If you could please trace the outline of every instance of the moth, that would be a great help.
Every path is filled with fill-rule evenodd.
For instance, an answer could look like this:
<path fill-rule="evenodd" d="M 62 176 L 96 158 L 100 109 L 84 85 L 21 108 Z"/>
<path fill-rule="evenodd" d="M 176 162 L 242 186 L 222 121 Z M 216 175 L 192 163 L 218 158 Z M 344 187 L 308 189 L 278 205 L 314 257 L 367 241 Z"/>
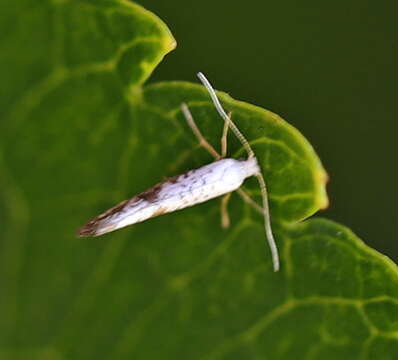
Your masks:
<path fill-rule="evenodd" d="M 231 113 L 227 114 L 223 108 L 212 85 L 202 73 L 197 73 L 199 78 L 207 90 L 217 111 L 224 121 L 224 126 L 221 141 L 221 155 L 216 151 L 213 146 L 208 143 L 197 126 L 189 109 L 185 103 L 181 104 L 181 109 L 189 126 L 198 140 L 200 145 L 214 157 L 215 161 L 197 169 L 190 170 L 182 174 L 168 179 L 154 186 L 148 190 L 120 203 L 92 219 L 78 230 L 78 236 L 99 236 L 124 227 L 141 222 L 150 218 L 195 205 L 220 196 L 224 195 L 221 201 L 221 222 L 223 227 L 228 227 L 230 222 L 227 210 L 227 204 L 232 192 L 237 191 L 244 201 L 248 203 L 263 215 L 265 232 L 271 251 L 274 271 L 279 271 L 279 255 L 272 231 L 266 184 L 256 157 L 249 143 L 231 119 Z M 227 136 L 230 128 L 241 143 L 248 155 L 246 159 L 240 159 L 226 158 L 227 152 Z M 241 187 L 245 179 L 254 175 L 259 183 L 262 196 L 262 206 L 258 205 Z"/>

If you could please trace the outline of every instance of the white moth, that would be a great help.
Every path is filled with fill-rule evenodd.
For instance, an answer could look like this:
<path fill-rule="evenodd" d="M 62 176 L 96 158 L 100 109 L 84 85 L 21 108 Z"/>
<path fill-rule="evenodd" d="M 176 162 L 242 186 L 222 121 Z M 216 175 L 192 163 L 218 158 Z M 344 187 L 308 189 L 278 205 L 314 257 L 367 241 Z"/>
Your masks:
<path fill-rule="evenodd" d="M 229 227 L 229 219 L 226 206 L 232 191 L 236 191 L 243 199 L 263 214 L 265 230 L 272 256 L 274 271 L 279 271 L 279 259 L 278 252 L 272 232 L 268 204 L 266 185 L 256 158 L 252 149 L 247 141 L 222 107 L 212 86 L 202 73 L 198 73 L 199 78 L 207 89 L 218 112 L 224 120 L 224 128 L 221 143 L 222 150 L 221 155 L 205 140 L 197 126 L 186 104 L 180 106 L 189 125 L 202 146 L 216 158 L 214 162 L 197 169 L 191 170 L 183 174 L 176 176 L 156 185 L 148 190 L 122 202 L 91 220 L 77 231 L 79 236 L 98 236 L 145 220 L 150 218 L 198 204 L 223 195 L 221 205 L 222 223 L 223 227 Z M 248 153 L 248 159 L 239 159 L 225 158 L 227 150 L 227 132 L 230 127 Z M 259 206 L 253 199 L 240 188 L 245 179 L 254 175 L 259 181 L 264 206 Z"/>

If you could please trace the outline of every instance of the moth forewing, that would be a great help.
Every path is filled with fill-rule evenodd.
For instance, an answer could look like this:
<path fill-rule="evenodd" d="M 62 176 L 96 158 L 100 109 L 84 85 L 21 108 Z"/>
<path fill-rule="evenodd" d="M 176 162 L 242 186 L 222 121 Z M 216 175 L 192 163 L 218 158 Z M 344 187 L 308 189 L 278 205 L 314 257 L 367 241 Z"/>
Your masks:
<path fill-rule="evenodd" d="M 136 196 L 129 200 L 124 201 L 96 217 L 91 220 L 78 231 L 78 236 L 98 236 L 148 219 L 157 216 L 195 205 L 231 192 L 239 188 L 245 179 L 256 174 L 259 170 L 256 159 L 252 158 L 245 160 L 238 160 L 226 158 L 187 172 L 169 179 Z"/>

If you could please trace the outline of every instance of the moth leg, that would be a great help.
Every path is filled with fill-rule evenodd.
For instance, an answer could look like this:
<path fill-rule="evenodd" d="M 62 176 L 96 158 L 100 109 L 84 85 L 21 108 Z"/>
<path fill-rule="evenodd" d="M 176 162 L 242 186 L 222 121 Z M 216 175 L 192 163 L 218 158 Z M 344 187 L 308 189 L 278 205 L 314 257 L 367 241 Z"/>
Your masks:
<path fill-rule="evenodd" d="M 228 228 L 230 225 L 230 220 L 227 206 L 230 199 L 232 193 L 228 193 L 222 197 L 221 200 L 221 208 L 220 206 L 221 214 L 221 224 L 222 228 Z"/>
<path fill-rule="evenodd" d="M 227 153 L 227 138 L 229 127 L 228 121 L 227 123 L 225 120 L 224 124 L 223 131 L 221 139 L 221 157 L 224 158 L 226 157 Z M 228 115 L 229 118 L 231 118 L 231 111 Z"/>
<path fill-rule="evenodd" d="M 259 205 L 241 188 L 240 188 L 236 190 L 238 194 L 243 200 L 245 202 L 251 206 L 262 215 L 264 214 L 264 212 L 263 208 Z"/>
<path fill-rule="evenodd" d="M 212 145 L 208 143 L 208 142 L 203 136 L 196 124 L 190 111 L 188 107 L 184 102 L 182 105 L 181 103 L 181 109 L 185 117 L 188 124 L 196 137 L 198 141 L 200 146 L 201 146 L 206 150 L 217 160 L 221 159 L 222 158 L 220 154 L 216 151 Z"/>

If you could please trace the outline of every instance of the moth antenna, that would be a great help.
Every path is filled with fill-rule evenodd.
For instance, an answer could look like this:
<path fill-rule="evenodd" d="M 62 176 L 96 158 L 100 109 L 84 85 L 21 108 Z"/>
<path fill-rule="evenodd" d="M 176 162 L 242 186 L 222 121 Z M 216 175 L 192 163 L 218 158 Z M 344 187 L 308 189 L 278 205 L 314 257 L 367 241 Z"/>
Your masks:
<path fill-rule="evenodd" d="M 268 194 L 266 184 L 263 176 L 260 172 L 255 175 L 260 185 L 261 194 L 262 196 L 263 208 L 264 224 L 267 240 L 271 251 L 273 266 L 275 272 L 279 271 L 280 265 L 278 250 L 276 244 L 273 234 L 271 224 L 268 200 Z"/>
<path fill-rule="evenodd" d="M 216 109 L 220 115 L 228 124 L 231 129 L 242 144 L 248 154 L 248 157 L 251 158 L 255 156 L 253 151 L 250 146 L 248 142 L 240 131 L 232 121 L 223 108 L 220 102 L 214 89 L 208 80 L 203 73 L 199 72 L 197 75 L 200 80 L 206 88 L 214 104 Z"/>
<path fill-rule="evenodd" d="M 267 239 L 271 252 L 274 271 L 279 271 L 280 265 L 278 250 L 276 244 L 272 231 L 268 200 L 268 194 L 266 184 L 263 176 L 260 171 L 259 173 L 255 175 L 259 183 L 262 197 L 263 206 L 264 226 Z M 224 110 L 213 87 L 203 73 L 199 72 L 197 75 L 200 80 L 206 88 L 214 104 L 216 109 L 220 115 L 228 124 L 228 125 L 242 144 L 248 154 L 249 159 L 250 158 L 256 157 L 250 145 L 246 139 Z"/>

